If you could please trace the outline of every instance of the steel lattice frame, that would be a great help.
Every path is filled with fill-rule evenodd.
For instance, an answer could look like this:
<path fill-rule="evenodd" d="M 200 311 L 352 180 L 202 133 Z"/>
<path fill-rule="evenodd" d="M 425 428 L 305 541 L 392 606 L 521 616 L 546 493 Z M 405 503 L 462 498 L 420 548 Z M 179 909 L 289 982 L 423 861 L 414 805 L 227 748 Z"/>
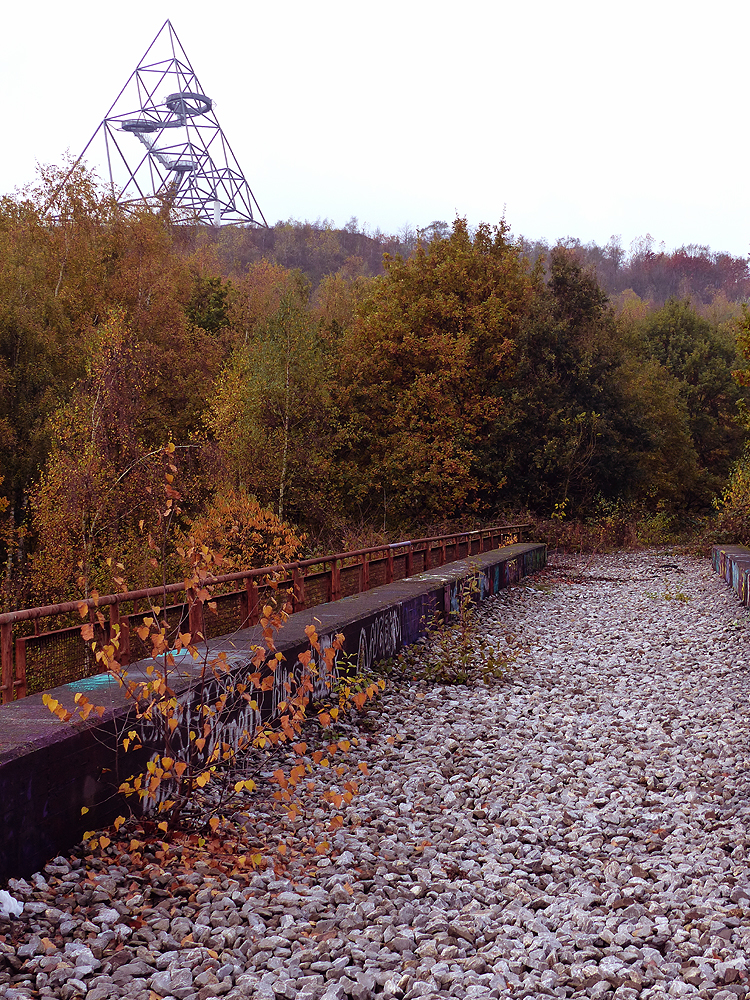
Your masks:
<path fill-rule="evenodd" d="M 232 224 L 267 226 L 265 219 L 215 115 L 212 101 L 205 93 L 169 20 L 164 24 L 78 159 L 78 164 L 100 135 L 104 137 L 109 180 L 114 198 L 122 207 L 147 203 L 169 203 L 176 221 L 214 226 Z"/>

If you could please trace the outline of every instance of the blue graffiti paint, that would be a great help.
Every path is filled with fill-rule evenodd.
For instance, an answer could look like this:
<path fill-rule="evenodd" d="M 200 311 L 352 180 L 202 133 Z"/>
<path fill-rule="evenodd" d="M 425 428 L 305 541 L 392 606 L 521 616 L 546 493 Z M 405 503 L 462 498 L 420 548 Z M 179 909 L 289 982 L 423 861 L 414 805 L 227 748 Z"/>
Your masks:
<path fill-rule="evenodd" d="M 98 690 L 107 687 L 111 684 L 116 686 L 116 681 L 107 673 L 102 673 L 76 681 L 74 686 L 76 690 L 87 691 Z"/>

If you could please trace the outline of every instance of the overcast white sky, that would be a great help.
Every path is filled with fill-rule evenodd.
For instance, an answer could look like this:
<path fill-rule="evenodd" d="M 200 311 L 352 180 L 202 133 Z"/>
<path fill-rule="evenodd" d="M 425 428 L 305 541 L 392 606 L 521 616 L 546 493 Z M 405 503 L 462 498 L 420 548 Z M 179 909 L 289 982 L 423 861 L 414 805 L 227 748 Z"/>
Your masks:
<path fill-rule="evenodd" d="M 33 4 L 15 2 L 4 11 L 0 90 L 3 94 L 0 193 L 9 193 L 34 177 L 36 162 L 59 162 L 65 149 L 80 153 L 164 21 L 170 18 L 268 221 L 327 218 L 342 226 L 350 217 L 388 232 L 465 214 L 471 223 L 507 218 L 514 233 L 552 241 L 569 235 L 602 244 L 618 233 L 626 249 L 635 237 L 649 233 L 669 249 L 692 242 L 745 257 L 750 249 L 747 72 L 750 5 L 736 0 L 633 0 L 627 5 L 598 0 L 511 1 L 380 0 L 376 5 L 334 0 L 245 3 L 145 0 L 122 2 L 38 0 Z"/>

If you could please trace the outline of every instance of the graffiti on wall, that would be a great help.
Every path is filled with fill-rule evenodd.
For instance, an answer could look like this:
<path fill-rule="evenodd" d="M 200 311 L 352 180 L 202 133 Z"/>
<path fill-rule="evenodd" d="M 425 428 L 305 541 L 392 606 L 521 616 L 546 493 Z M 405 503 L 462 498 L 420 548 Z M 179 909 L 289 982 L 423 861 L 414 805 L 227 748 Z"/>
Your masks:
<path fill-rule="evenodd" d="M 467 580 L 456 580 L 426 594 L 419 595 L 343 628 L 345 639 L 344 648 L 327 661 L 324 653 L 334 644 L 332 634 L 319 636 L 320 651 L 314 650 L 311 668 L 300 663 L 299 657 L 309 646 L 304 644 L 287 652 L 287 658 L 274 671 L 273 684 L 267 691 L 255 693 L 257 708 L 239 695 L 231 696 L 207 737 L 207 753 L 211 753 L 217 745 L 226 744 L 234 750 L 255 734 L 261 723 L 277 716 L 281 703 L 289 697 L 287 684 L 294 690 L 309 670 L 314 700 L 323 700 L 353 666 L 356 651 L 356 672 L 368 671 L 378 662 L 393 656 L 402 648 L 424 635 L 429 620 L 435 614 L 458 613 L 467 587 Z M 546 551 L 541 548 L 475 572 L 472 600 L 480 601 L 545 564 Z M 203 720 L 199 715 L 201 704 L 214 704 L 226 689 L 226 679 L 217 679 L 210 675 L 201 698 L 197 687 L 192 687 L 179 696 L 183 711 L 180 725 L 173 735 L 176 755 L 186 755 L 190 729 L 203 729 Z M 246 682 L 251 671 L 251 654 L 230 654 L 231 686 Z M 141 723 L 141 737 L 145 746 L 163 746 L 163 732 L 158 725 L 143 719 Z"/>
<path fill-rule="evenodd" d="M 360 628 L 357 655 L 357 672 L 367 671 L 378 661 L 394 655 L 401 648 L 402 642 L 401 613 L 399 607 L 393 607 L 375 616 L 367 623 Z"/>
<path fill-rule="evenodd" d="M 235 690 L 237 685 L 245 682 L 252 669 L 249 658 L 236 655 L 230 661 L 230 672 L 216 677 L 211 670 L 201 685 L 192 685 L 176 697 L 181 709 L 176 716 L 180 721 L 170 736 L 172 756 L 186 761 L 189 753 L 189 733 L 202 731 L 205 719 L 200 709 L 204 705 L 215 705 L 224 693 L 229 695 L 226 705 L 215 719 L 206 735 L 205 756 L 209 757 L 217 747 L 227 746 L 236 752 L 257 729 L 260 724 L 263 706 L 262 697 L 267 692 L 259 692 L 255 708 Z M 155 712 L 149 717 L 142 717 L 138 722 L 139 737 L 144 746 L 158 748 L 151 757 L 155 760 L 160 756 L 159 749 L 163 752 L 167 720 Z M 170 796 L 170 787 L 167 781 L 145 804 L 152 805 Z"/>

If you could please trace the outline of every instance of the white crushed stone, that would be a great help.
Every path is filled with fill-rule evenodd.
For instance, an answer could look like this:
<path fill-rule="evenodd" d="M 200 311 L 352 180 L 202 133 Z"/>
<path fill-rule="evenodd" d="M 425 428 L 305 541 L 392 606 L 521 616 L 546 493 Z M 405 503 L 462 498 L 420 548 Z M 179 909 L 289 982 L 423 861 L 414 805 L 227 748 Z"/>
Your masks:
<path fill-rule="evenodd" d="M 0 996 L 73 998 L 240 997 L 343 1000 L 385 997 L 610 997 L 622 1000 L 685 997 L 728 1000 L 748 995 L 750 954 L 749 785 L 750 614 L 704 560 L 654 550 L 639 553 L 551 560 L 551 569 L 487 601 L 480 612 L 484 630 L 502 644 L 511 631 L 521 647 L 511 678 L 490 687 L 427 687 L 416 683 L 385 693 L 379 731 L 362 753 L 371 768 L 328 857 L 311 873 L 256 873 L 246 887 L 199 870 L 180 876 L 192 894 L 146 900 L 134 892 L 124 869 L 101 870 L 100 889 L 76 907 L 76 864 L 60 857 L 29 882 L 12 880 L 8 889 L 27 904 L 20 920 L 0 924 Z M 58 931 L 57 950 L 46 951 L 42 940 Z"/>

